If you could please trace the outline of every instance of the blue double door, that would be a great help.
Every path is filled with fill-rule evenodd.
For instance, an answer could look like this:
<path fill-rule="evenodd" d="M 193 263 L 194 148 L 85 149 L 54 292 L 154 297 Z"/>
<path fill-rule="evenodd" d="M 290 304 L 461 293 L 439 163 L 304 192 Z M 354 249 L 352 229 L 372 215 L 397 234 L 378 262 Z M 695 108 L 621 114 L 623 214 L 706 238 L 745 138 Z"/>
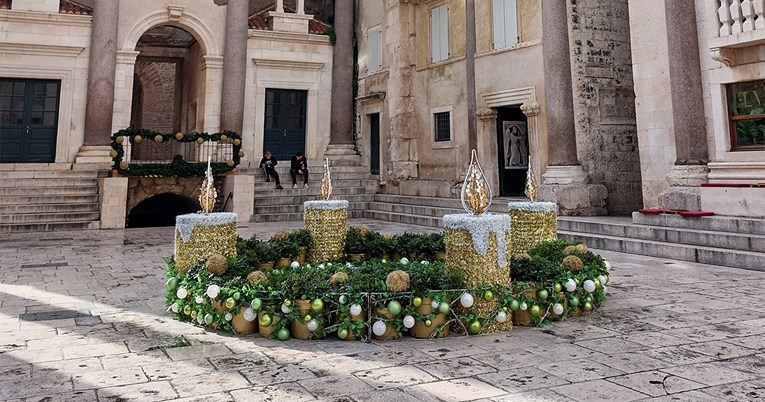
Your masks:
<path fill-rule="evenodd" d="M 298 152 L 305 152 L 307 92 L 300 90 L 266 89 L 264 144 L 263 152 L 270 151 L 276 160 L 288 160 Z"/>
<path fill-rule="evenodd" d="M 60 97 L 60 80 L 39 80 L 0 78 L 0 163 L 50 163 L 55 161 Z"/>

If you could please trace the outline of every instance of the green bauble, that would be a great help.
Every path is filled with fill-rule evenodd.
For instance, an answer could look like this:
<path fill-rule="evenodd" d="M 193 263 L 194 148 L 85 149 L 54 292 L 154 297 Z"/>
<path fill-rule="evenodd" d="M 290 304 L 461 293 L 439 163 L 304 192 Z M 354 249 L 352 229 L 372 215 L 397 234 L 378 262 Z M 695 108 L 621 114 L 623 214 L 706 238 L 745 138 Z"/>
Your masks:
<path fill-rule="evenodd" d="M 572 296 L 569 301 L 571 306 L 574 307 L 578 307 L 580 303 L 580 301 L 578 297 L 574 296 Z"/>
<path fill-rule="evenodd" d="M 400 313 L 402 308 L 401 304 L 397 301 L 393 300 L 388 303 L 387 308 L 389 312 L 392 316 L 396 316 Z"/>
<path fill-rule="evenodd" d="M 480 321 L 476 320 L 473 320 L 469 325 L 469 332 L 474 335 L 480 333 L 481 329 L 481 325 Z"/>
<path fill-rule="evenodd" d="M 490 302 L 494 300 L 494 296 L 492 291 L 488 290 L 483 294 L 484 301 Z"/>
<path fill-rule="evenodd" d="M 272 323 L 272 319 L 270 315 L 266 314 L 262 315 L 259 321 L 259 324 L 263 327 L 269 327 Z"/>
<path fill-rule="evenodd" d="M 450 308 L 449 304 L 445 302 L 441 302 L 439 305 L 438 309 L 439 313 L 443 314 L 447 314 L 450 312 Z"/>
<path fill-rule="evenodd" d="M 541 314 L 541 308 L 538 306 L 540 305 L 533 305 L 529 310 L 530 313 L 532 317 L 539 317 Z"/>
<path fill-rule="evenodd" d="M 256 312 L 260 310 L 262 307 L 262 301 L 260 298 L 256 298 L 254 299 L 253 299 L 250 305 L 252 309 Z"/>
<path fill-rule="evenodd" d="M 170 293 L 175 291 L 178 285 L 178 279 L 174 277 L 172 277 L 167 280 L 164 287 L 166 292 Z"/>
<path fill-rule="evenodd" d="M 204 320 L 207 325 L 209 325 L 213 323 L 214 317 L 212 316 L 213 315 L 208 313 L 208 314 L 205 315 Z"/>
<path fill-rule="evenodd" d="M 520 304 L 517 299 L 513 299 L 510 303 L 510 310 L 514 312 L 519 310 L 520 306 Z"/>
<path fill-rule="evenodd" d="M 412 303 L 415 307 L 417 307 L 421 306 L 422 302 L 422 298 L 418 297 L 414 297 Z"/>
<path fill-rule="evenodd" d="M 284 328 L 283 328 L 278 331 L 277 336 L 279 340 L 284 341 L 288 340 L 290 336 L 290 333 L 288 329 Z"/>
<path fill-rule="evenodd" d="M 337 334 L 338 338 L 345 340 L 348 336 L 348 330 L 344 328 L 342 328 L 338 330 Z"/>
<path fill-rule="evenodd" d="M 555 283 L 554 286 L 554 290 L 557 294 L 558 293 L 562 291 L 562 285 L 559 283 Z"/>
<path fill-rule="evenodd" d="M 230 310 L 234 308 L 236 304 L 236 300 L 233 298 L 228 298 L 225 302 L 225 307 Z"/>
<path fill-rule="evenodd" d="M 546 300 L 549 296 L 549 292 L 545 289 L 540 289 L 537 293 L 538 298 L 541 300 Z"/>
<path fill-rule="evenodd" d="M 323 311 L 324 307 L 324 303 L 321 299 L 317 298 L 312 301 L 311 306 L 312 311 L 316 313 L 320 313 Z"/>

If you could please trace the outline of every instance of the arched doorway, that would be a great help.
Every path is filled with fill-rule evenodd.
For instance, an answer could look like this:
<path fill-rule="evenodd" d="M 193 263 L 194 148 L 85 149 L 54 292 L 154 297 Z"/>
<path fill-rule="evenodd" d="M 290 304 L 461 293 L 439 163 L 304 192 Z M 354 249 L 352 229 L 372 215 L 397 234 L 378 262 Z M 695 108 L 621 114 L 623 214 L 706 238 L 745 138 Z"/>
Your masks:
<path fill-rule="evenodd" d="M 136 45 L 137 56 L 134 69 L 130 127 L 149 129 L 164 133 L 197 131 L 198 127 L 196 105 L 203 104 L 205 77 L 204 69 L 200 68 L 203 61 L 204 50 L 193 34 L 179 27 L 168 25 L 159 25 L 148 30 L 141 36 Z M 134 145 L 131 151 L 132 161 L 161 161 L 169 160 L 181 150 L 165 146 L 158 147 L 150 142 Z"/>
<path fill-rule="evenodd" d="M 146 199 L 134 207 L 129 213 L 126 224 L 126 228 L 138 228 L 155 227 L 174 226 L 176 216 L 197 212 L 201 209 L 198 202 L 186 196 L 170 193 L 163 193 Z"/>

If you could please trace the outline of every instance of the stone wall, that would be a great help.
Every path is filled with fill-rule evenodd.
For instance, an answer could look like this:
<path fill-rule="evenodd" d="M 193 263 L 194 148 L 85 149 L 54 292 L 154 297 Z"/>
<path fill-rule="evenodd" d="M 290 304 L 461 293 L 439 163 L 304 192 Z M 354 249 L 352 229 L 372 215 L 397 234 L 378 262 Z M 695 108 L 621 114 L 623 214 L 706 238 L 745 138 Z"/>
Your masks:
<path fill-rule="evenodd" d="M 162 177 L 158 178 L 144 177 L 130 177 L 128 185 L 127 211 L 128 213 L 137 205 L 144 200 L 156 195 L 167 193 L 178 194 L 194 199 L 198 198 L 199 194 L 198 191 L 204 178 L 198 177 L 187 178 L 171 177 Z"/>
<path fill-rule="evenodd" d="M 610 214 L 628 214 L 642 207 L 642 197 L 640 163 L 638 147 L 630 38 L 629 9 L 627 0 L 616 0 L 605 2 L 598 0 L 570 0 L 570 9 L 572 64 L 578 157 L 594 183 L 606 185 L 609 194 L 607 207 Z"/>

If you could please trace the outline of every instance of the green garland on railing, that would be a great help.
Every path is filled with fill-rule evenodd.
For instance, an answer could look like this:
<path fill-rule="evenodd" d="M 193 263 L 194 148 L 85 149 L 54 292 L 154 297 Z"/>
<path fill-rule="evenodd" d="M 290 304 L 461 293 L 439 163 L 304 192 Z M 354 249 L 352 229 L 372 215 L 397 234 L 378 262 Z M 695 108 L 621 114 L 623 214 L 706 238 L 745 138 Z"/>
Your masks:
<path fill-rule="evenodd" d="M 207 168 L 207 161 L 193 162 L 186 162 L 181 155 L 175 155 L 170 163 L 129 163 L 124 161 L 125 153 L 124 145 L 126 141 L 135 144 L 145 141 L 153 141 L 159 143 L 170 141 L 174 141 L 182 143 L 189 143 L 194 142 L 201 145 L 209 141 L 213 141 L 231 144 L 233 152 L 232 158 L 225 162 L 215 162 L 210 164 L 214 175 L 226 173 L 236 168 L 244 154 L 241 150 L 242 144 L 242 138 L 240 134 L 232 131 L 225 131 L 213 134 L 194 132 L 185 134 L 180 132 L 175 134 L 163 133 L 145 129 L 124 129 L 112 134 L 111 143 L 112 150 L 110 154 L 113 160 L 113 169 L 126 176 L 192 177 L 199 177 L 204 176 Z"/>

